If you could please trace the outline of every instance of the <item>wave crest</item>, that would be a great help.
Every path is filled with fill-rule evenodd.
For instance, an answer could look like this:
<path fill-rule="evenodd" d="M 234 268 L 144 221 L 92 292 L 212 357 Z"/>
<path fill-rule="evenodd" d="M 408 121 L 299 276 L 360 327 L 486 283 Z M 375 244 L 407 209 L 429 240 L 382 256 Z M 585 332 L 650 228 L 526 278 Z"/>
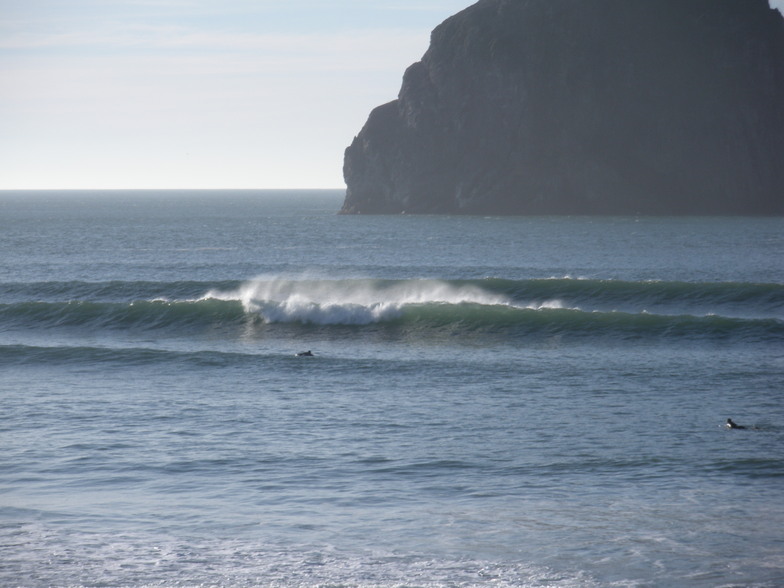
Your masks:
<path fill-rule="evenodd" d="M 325 280 L 274 278 L 261 277 L 241 285 L 238 289 L 229 291 L 211 290 L 202 298 L 240 302 L 247 313 L 257 314 L 267 323 L 299 322 L 308 324 L 331 325 L 363 325 L 394 320 L 402 317 L 405 309 L 410 306 L 433 305 L 456 305 L 469 304 L 486 306 L 495 305 L 512 306 L 511 300 L 506 296 L 489 292 L 473 284 L 457 284 L 439 280 L 425 279 L 400 281 L 396 280 L 355 279 Z"/>
<path fill-rule="evenodd" d="M 225 281 L 211 287 L 204 282 L 10 285 L 5 301 L 0 287 L 0 331 L 29 331 L 34 329 L 165 330 L 167 333 L 189 334 L 206 330 L 244 336 L 263 325 L 272 326 L 261 331 L 272 337 L 275 333 L 291 333 L 291 328 L 338 327 L 332 334 L 343 333 L 351 325 L 351 337 L 363 336 L 381 331 L 396 336 L 462 338 L 490 336 L 524 340 L 532 336 L 650 338 L 708 338 L 713 340 L 780 341 L 784 337 L 784 285 L 618 282 L 600 280 L 503 280 L 499 279 L 323 279 L 285 276 L 260 277 L 249 282 Z"/>

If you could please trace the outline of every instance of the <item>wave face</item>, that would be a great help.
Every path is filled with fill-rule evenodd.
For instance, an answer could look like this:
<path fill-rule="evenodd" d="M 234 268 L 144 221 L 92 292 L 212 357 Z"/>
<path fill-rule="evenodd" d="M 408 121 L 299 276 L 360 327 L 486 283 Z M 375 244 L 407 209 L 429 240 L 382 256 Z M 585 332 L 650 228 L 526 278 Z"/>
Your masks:
<path fill-rule="evenodd" d="M 368 279 L 342 280 L 295 280 L 274 278 L 254 280 L 233 291 L 210 291 L 204 298 L 241 302 L 246 312 L 258 314 L 267 323 L 282 323 L 295 322 L 325 325 L 361 325 L 394 321 L 403 317 L 404 311 L 416 308 L 430 308 L 443 306 L 453 308 L 463 305 L 475 305 L 479 307 L 506 306 L 510 304 L 506 296 L 482 288 L 479 283 L 432 280 L 372 280 Z"/>
<path fill-rule="evenodd" d="M 784 286 L 773 284 L 723 283 L 645 282 L 569 279 L 506 280 L 493 278 L 468 280 L 406 279 L 332 279 L 273 276 L 242 282 L 230 281 L 217 284 L 198 282 L 139 282 L 10 284 L 2 286 L 0 310 L 0 330 L 67 328 L 161 330 L 172 333 L 257 326 L 269 329 L 276 326 L 353 327 L 352 337 L 367 326 L 426 336 L 430 333 L 453 336 L 456 340 L 481 334 L 516 338 L 534 335 L 590 337 L 614 336 L 642 339 L 649 337 L 714 339 L 752 341 L 784 340 Z"/>

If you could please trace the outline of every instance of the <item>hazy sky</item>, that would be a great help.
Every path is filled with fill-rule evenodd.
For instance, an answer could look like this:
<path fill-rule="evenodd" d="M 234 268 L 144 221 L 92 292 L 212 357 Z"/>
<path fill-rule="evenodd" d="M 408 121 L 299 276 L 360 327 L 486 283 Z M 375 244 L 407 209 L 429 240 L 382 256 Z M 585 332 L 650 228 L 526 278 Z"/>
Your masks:
<path fill-rule="evenodd" d="M 421 57 L 428 45 L 430 31 L 444 19 L 471 4 L 471 0 L 31 0 L 0 0 L 0 189 L 57 188 L 341 188 L 343 151 L 364 123 L 371 109 L 396 97 L 405 68 Z M 770 4 L 784 9 L 784 0 L 776 0 Z"/>

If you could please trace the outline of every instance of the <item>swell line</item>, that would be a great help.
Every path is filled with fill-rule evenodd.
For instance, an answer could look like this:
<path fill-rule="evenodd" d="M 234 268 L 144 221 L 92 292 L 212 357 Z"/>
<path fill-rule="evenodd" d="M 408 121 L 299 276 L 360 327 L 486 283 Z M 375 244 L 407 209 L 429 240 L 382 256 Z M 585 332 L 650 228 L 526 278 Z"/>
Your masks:
<path fill-rule="evenodd" d="M 247 281 L 231 280 L 219 282 L 189 281 L 161 282 L 152 281 L 62 282 L 0 283 L 0 303 L 89 301 L 96 302 L 128 302 L 136 300 L 155 300 L 178 301 L 211 297 L 247 301 L 252 300 L 279 300 L 283 297 L 297 296 L 323 303 L 329 299 L 339 302 L 353 301 L 364 305 L 371 299 L 375 302 L 482 302 L 491 304 L 501 302 L 525 306 L 552 300 L 561 301 L 563 306 L 592 310 L 615 305 L 708 307 L 712 306 L 757 309 L 764 314 L 784 314 L 784 285 L 771 283 L 715 282 L 630 281 L 570 278 L 557 278 L 512 280 L 501 278 L 454 280 L 430 279 L 315 279 L 299 276 L 263 276 Z"/>
<path fill-rule="evenodd" d="M 261 360 L 279 360 L 283 355 L 249 354 L 211 350 L 183 351 L 142 347 L 71 346 L 61 345 L 45 346 L 16 344 L 18 345 L 0 345 L 0 365 L 17 365 L 30 364 L 40 366 L 79 364 L 107 364 L 117 366 L 146 366 L 158 364 L 181 363 L 195 367 L 204 366 L 222 366 L 243 361 L 256 363 Z"/>
<path fill-rule="evenodd" d="M 567 336 L 580 339 L 609 337 L 630 340 L 671 339 L 694 339 L 762 341 L 784 341 L 784 322 L 776 319 L 744 319 L 711 315 L 705 316 L 683 315 L 658 315 L 645 312 L 639 313 L 586 311 L 564 308 L 541 308 L 497 307 L 483 308 L 467 305 L 461 308 L 434 306 L 407 309 L 402 322 L 426 326 L 434 331 L 451 329 L 463 336 L 471 334 L 505 335 L 515 338 L 539 336 Z"/>
<path fill-rule="evenodd" d="M 350 324 L 386 321 L 397 317 L 405 307 L 422 304 L 445 305 L 475 304 L 487 307 L 501 306 L 530 309 L 553 309 L 566 308 L 588 312 L 623 312 L 631 314 L 718 316 L 753 319 L 784 319 L 784 285 L 770 284 L 658 282 L 632 282 L 562 278 L 558 279 L 512 280 L 489 278 L 478 280 L 441 280 L 433 279 L 387 280 L 362 279 L 314 280 L 273 277 L 252 280 L 233 290 L 212 289 L 204 298 L 239 301 L 248 312 L 257 312 L 269 322 L 284 322 L 297 319 L 307 322 L 328 323 L 332 321 Z"/>
<path fill-rule="evenodd" d="M 230 289 L 239 287 L 243 282 L 238 280 L 218 282 L 186 281 L 163 282 L 153 281 L 122 281 L 116 280 L 103 282 L 73 281 L 60 281 L 8 283 L 0 283 L 0 302 L 54 302 L 87 301 L 117 302 L 139 300 L 180 300 L 197 299 L 210 289 L 215 288 Z"/>
<path fill-rule="evenodd" d="M 713 304 L 747 304 L 757 306 L 766 306 L 780 311 L 784 306 L 784 285 L 770 283 L 722 282 L 629 281 L 562 278 L 524 280 L 518 281 L 488 278 L 486 282 L 488 289 L 506 294 L 514 299 L 522 299 L 530 297 L 554 297 L 567 299 L 578 304 L 585 302 L 624 303 L 632 301 L 643 304 L 674 304 L 695 303 L 708 305 Z"/>
<path fill-rule="evenodd" d="M 24 328 L 82 327 L 99 329 L 128 328 L 158 329 L 172 327 L 179 328 L 238 323 L 247 317 L 240 303 L 210 300 L 190 301 L 142 300 L 128 303 L 76 301 L 52 303 L 48 302 L 29 302 L 0 305 L 0 324 L 6 328 Z"/>
<path fill-rule="evenodd" d="M 264 288 L 270 290 L 318 289 L 347 292 L 366 291 L 388 292 L 405 288 L 409 291 L 415 290 L 424 295 L 431 295 L 449 288 L 455 291 L 472 288 L 481 290 L 488 295 L 504 296 L 516 300 L 534 297 L 564 297 L 577 300 L 617 301 L 634 300 L 666 302 L 683 301 L 721 302 L 784 305 L 784 284 L 737 282 L 685 282 L 652 280 L 630 281 L 563 277 L 515 280 L 493 277 L 478 279 L 383 279 L 363 278 L 323 279 L 284 275 L 280 276 L 263 276 L 250 280 L 226 280 L 221 282 L 187 281 L 160 282 L 156 281 L 115 281 L 99 282 L 77 281 L 20 282 L 0 283 L 0 301 L 7 302 L 30 300 L 51 301 L 85 300 L 176 299 L 198 298 L 208 292 L 226 292 Z"/>
<path fill-rule="evenodd" d="M 15 288 L 18 296 L 28 287 L 29 298 L 0 304 L 0 331 L 61 328 L 102 330 L 123 329 L 160 330 L 172 335 L 207 329 L 228 329 L 227 336 L 242 329 L 281 326 L 330 328 L 343 327 L 401 330 L 412 336 L 446 335 L 465 336 L 488 334 L 510 338 L 559 334 L 583 337 L 618 336 L 629 338 L 674 337 L 756 340 L 781 340 L 784 336 L 784 286 L 768 284 L 652 282 L 627 282 L 570 279 L 508 280 L 493 278 L 469 280 L 412 279 L 402 280 L 358 279 L 331 279 L 273 276 L 242 282 L 229 281 L 210 286 L 201 282 L 112 282 L 93 284 L 83 282 L 4 285 L 6 295 Z M 73 294 L 82 294 L 83 298 L 69 299 Z M 48 296 L 57 300 L 40 300 Z"/>
<path fill-rule="evenodd" d="M 186 302 L 78 303 L 28 303 L 0 306 L 0 331 L 50 329 L 159 331 L 164 336 L 177 336 L 197 332 L 222 330 L 227 337 L 247 336 L 249 327 L 270 336 L 289 328 L 332 330 L 334 335 L 356 337 L 369 329 L 413 337 L 447 336 L 457 338 L 490 336 L 517 339 L 533 336 L 550 336 L 559 335 L 583 338 L 620 337 L 628 339 L 679 338 L 762 341 L 784 341 L 784 322 L 777 319 L 745 319 L 712 315 L 705 316 L 591 311 L 552 307 L 519 307 L 507 304 L 453 303 L 442 302 L 374 305 L 297 303 L 285 302 L 260 304 L 249 311 L 239 301 L 207 299 Z"/>

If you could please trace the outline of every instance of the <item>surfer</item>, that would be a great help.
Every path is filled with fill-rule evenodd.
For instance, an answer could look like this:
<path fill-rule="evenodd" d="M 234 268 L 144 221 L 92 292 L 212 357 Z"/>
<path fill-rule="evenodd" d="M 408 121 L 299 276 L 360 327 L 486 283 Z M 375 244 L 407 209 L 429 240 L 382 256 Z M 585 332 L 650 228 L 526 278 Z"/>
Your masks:
<path fill-rule="evenodd" d="M 727 421 L 726 425 L 728 428 L 735 429 L 745 429 L 748 427 L 740 425 L 739 425 L 734 422 L 731 418 L 728 418 Z"/>
<path fill-rule="evenodd" d="M 309 350 L 307 351 L 296 353 L 297 357 L 313 357 L 313 353 Z"/>

